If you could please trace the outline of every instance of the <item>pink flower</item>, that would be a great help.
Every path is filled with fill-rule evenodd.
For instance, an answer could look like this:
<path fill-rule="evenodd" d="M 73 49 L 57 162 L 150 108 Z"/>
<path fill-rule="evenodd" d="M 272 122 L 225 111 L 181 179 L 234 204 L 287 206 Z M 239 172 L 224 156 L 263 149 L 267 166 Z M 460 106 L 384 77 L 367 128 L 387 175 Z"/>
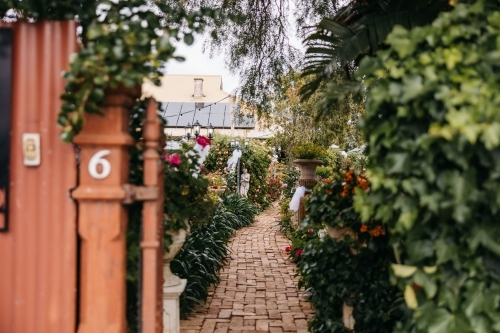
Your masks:
<path fill-rule="evenodd" d="M 181 162 L 181 156 L 177 153 L 174 154 L 169 156 L 169 157 L 168 161 L 170 165 L 175 166 L 179 166 Z"/>
<path fill-rule="evenodd" d="M 286 251 L 287 253 L 291 251 L 291 246 L 287 246 L 285 249 L 285 253 Z"/>
<path fill-rule="evenodd" d="M 284 183 L 282 185 L 283 188 L 287 187 L 287 185 L 288 184 Z"/>
<path fill-rule="evenodd" d="M 313 233 L 315 231 L 311 228 L 309 228 L 307 232 L 309 233 Z"/>
<path fill-rule="evenodd" d="M 295 255 L 299 257 L 300 256 L 302 255 L 303 251 L 302 249 L 299 249 L 295 251 Z"/>
<path fill-rule="evenodd" d="M 210 139 L 203 136 L 198 136 L 200 137 L 196 138 L 196 142 L 199 144 L 204 148 L 207 146 L 211 145 L 211 141 Z"/>

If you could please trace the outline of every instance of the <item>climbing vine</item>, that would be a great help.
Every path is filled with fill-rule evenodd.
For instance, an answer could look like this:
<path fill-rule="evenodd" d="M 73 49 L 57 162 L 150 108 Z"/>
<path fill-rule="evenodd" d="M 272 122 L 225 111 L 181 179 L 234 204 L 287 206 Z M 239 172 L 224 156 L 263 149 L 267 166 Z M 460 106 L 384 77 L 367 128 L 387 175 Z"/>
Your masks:
<path fill-rule="evenodd" d="M 500 14 L 498 1 L 478 1 L 472 5 L 459 4 L 452 12 L 442 14 L 429 26 L 408 30 L 397 26 L 387 38 L 388 48 L 363 61 L 358 73 L 368 85 L 367 111 L 361 127 L 368 139 L 369 163 L 368 172 L 372 186 L 370 193 L 356 193 L 355 205 L 364 220 L 376 219 L 384 223 L 391 234 L 391 243 L 397 244 L 400 262 L 392 266 L 393 279 L 404 293 L 406 308 L 406 318 L 398 323 L 395 332 L 500 332 L 500 230 L 498 226 L 500 195 L 500 100 L 498 93 L 500 86 Z"/>

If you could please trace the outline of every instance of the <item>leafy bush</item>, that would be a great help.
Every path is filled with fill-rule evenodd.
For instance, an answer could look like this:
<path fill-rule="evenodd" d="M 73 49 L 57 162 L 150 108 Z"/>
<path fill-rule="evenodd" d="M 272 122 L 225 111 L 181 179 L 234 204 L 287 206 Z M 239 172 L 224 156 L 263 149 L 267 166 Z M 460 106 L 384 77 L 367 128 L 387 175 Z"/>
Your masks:
<path fill-rule="evenodd" d="M 355 320 L 354 332 L 369 333 L 391 332 L 400 312 L 390 310 L 394 307 L 399 294 L 397 289 L 390 284 L 388 270 L 393 254 L 392 249 L 389 245 L 385 229 L 379 224 L 372 222 L 362 224 L 359 214 L 353 210 L 353 193 L 368 190 L 368 183 L 363 175 L 356 175 L 353 169 L 345 174 L 318 184 L 314 189 L 312 194 L 306 201 L 306 215 L 299 230 L 292 237 L 292 256 L 298 264 L 298 271 L 300 278 L 300 285 L 311 291 L 311 301 L 316 312 L 310 323 L 310 328 L 315 332 L 343 332 L 342 307 L 344 303 L 354 307 L 353 316 Z M 350 230 L 342 238 L 335 241 L 326 236 L 319 237 L 325 224 L 338 230 Z M 297 256 L 298 249 L 303 249 L 302 256 Z"/>
<path fill-rule="evenodd" d="M 333 168 L 328 166 L 318 166 L 316 170 L 316 175 L 322 178 L 322 179 L 326 179 L 332 177 L 333 175 Z"/>
<path fill-rule="evenodd" d="M 289 210 L 289 204 L 291 200 L 290 198 L 284 198 L 280 205 L 280 218 L 279 223 L 280 229 L 287 238 L 291 239 L 292 235 L 295 230 L 295 228 L 292 224 L 292 222 L 293 212 Z"/>
<path fill-rule="evenodd" d="M 290 198 L 292 197 L 295 190 L 298 185 L 298 182 L 300 175 L 299 167 L 288 165 L 283 168 L 283 192 L 284 198 Z"/>
<path fill-rule="evenodd" d="M 196 305 L 204 304 L 208 295 L 208 288 L 212 285 L 219 283 L 219 272 L 226 263 L 230 250 L 227 244 L 233 235 L 234 231 L 251 224 L 258 211 L 248 200 L 239 197 L 235 194 L 221 196 L 223 201 L 217 208 L 209 223 L 194 226 L 183 247 L 171 264 L 172 272 L 182 278 L 187 279 L 187 287 L 180 297 L 181 318 L 185 318 L 194 311 Z"/>
<path fill-rule="evenodd" d="M 293 150 L 293 154 L 294 158 L 301 159 L 320 159 L 320 160 L 326 157 L 327 153 L 326 149 L 324 147 L 316 145 L 312 143 L 303 143 L 299 145 Z"/>
<path fill-rule="evenodd" d="M 388 48 L 378 53 L 376 58 L 363 60 L 358 74 L 364 77 L 368 85 L 367 112 L 361 126 L 367 138 L 370 163 L 368 170 L 373 187 L 370 193 L 356 194 L 356 207 L 366 221 L 373 217 L 386 224 L 391 233 L 392 242 L 397 244 L 401 265 L 393 265 L 394 277 L 405 296 L 407 315 L 397 326 L 396 332 L 500 332 L 500 230 L 498 223 L 500 196 L 500 100 L 500 55 L 498 45 L 500 38 L 500 14 L 497 1 L 479 1 L 469 6 L 460 4 L 450 13 L 441 14 L 432 25 L 408 31 L 397 26 L 387 39 Z"/>

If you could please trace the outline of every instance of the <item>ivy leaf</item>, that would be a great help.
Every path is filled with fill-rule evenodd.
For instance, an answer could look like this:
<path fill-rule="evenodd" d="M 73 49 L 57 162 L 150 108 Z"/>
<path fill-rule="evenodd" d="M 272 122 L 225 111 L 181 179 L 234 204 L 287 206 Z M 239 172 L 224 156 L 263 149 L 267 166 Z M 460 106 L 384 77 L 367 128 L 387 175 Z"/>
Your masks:
<path fill-rule="evenodd" d="M 415 292 L 412 286 L 411 285 L 407 285 L 405 286 L 404 295 L 404 299 L 407 306 L 411 309 L 415 309 L 418 307 L 418 303 Z"/>
<path fill-rule="evenodd" d="M 391 267 L 395 275 L 402 278 L 406 278 L 411 276 L 417 271 L 417 267 L 416 266 L 412 266 L 396 264 L 391 264 Z"/>

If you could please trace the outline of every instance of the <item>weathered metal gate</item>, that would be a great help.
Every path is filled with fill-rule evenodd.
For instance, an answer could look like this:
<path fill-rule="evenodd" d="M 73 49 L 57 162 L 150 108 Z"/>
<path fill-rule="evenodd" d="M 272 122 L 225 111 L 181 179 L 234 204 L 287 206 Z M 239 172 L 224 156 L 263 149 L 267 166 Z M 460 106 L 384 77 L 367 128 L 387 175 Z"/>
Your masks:
<path fill-rule="evenodd" d="M 4 227 L 0 235 L 0 333 L 61 333 L 74 332 L 76 323 L 77 240 L 76 227 L 76 206 L 70 196 L 70 190 L 77 185 L 76 159 L 72 145 L 62 143 L 59 137 L 60 130 L 55 121 L 60 108 L 59 96 L 64 88 L 61 72 L 67 68 L 69 55 L 76 50 L 75 22 L 52 22 L 32 24 L 22 23 L 0 27 L 3 32 L 1 52 L 2 98 L 0 102 L 2 109 L 0 124 L 2 178 L 9 174 L 2 186 L 2 192 L 8 194 L 8 204 L 1 213 Z M 11 36 L 11 50 L 7 45 L 6 34 Z M 6 58 L 10 54 L 12 60 L 10 68 Z M 12 68 L 10 80 L 4 76 Z M 8 95 L 4 89 L 10 85 L 12 89 Z M 3 99 L 10 99 L 10 109 Z M 10 113 L 10 121 L 4 116 Z"/>
<path fill-rule="evenodd" d="M 84 129 L 74 140 L 81 149 L 79 172 L 77 166 L 77 155 L 72 145 L 62 143 L 59 138 L 60 131 L 56 122 L 61 103 L 59 97 L 65 87 L 60 73 L 67 68 L 69 57 L 76 49 L 76 24 L 72 22 L 40 22 L 35 24 L 20 22 L 13 24 L 0 23 L 0 333 L 53 333 L 88 332 L 125 333 L 127 328 L 125 313 L 126 296 L 125 291 L 125 232 L 127 225 L 126 200 L 144 200 L 143 218 L 142 333 L 157 333 L 162 331 L 162 266 L 163 168 L 157 150 L 160 145 L 160 133 L 154 100 L 150 102 L 144 135 L 146 150 L 144 154 L 145 187 L 127 186 L 129 164 L 128 147 L 134 143 L 129 134 L 128 112 L 141 92 L 137 88 L 108 91 L 105 104 L 102 109 L 104 115 L 87 115 Z"/>

